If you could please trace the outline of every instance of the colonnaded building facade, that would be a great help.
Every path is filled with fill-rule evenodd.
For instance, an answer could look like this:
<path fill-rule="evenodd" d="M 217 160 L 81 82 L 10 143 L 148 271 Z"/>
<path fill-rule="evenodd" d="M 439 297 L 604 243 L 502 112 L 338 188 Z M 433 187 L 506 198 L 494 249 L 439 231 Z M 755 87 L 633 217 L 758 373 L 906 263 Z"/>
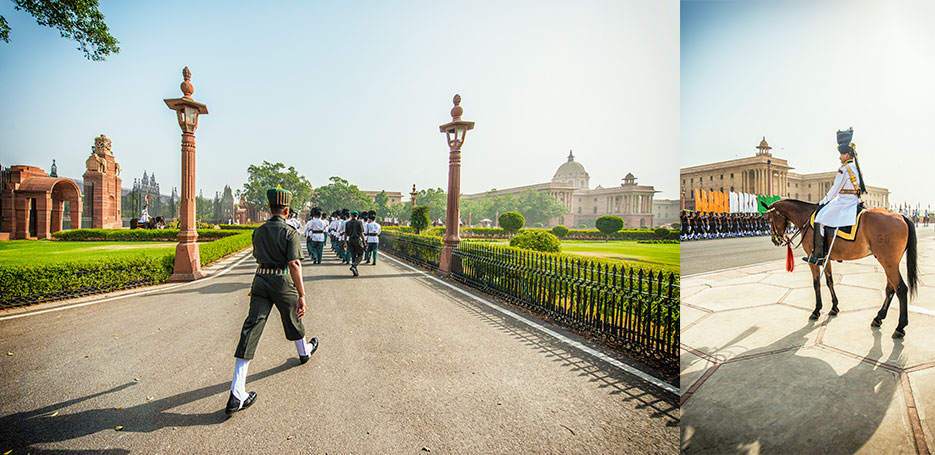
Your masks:
<path fill-rule="evenodd" d="M 571 150 L 566 162 L 560 165 L 550 182 L 504 189 L 490 192 L 471 194 L 462 194 L 461 200 L 474 200 L 492 196 L 512 194 L 517 196 L 530 189 L 547 193 L 568 210 L 568 214 L 550 219 L 547 226 L 564 225 L 571 228 L 585 224 L 593 228 L 596 218 L 605 215 L 615 215 L 623 218 L 626 228 L 655 227 L 653 209 L 653 196 L 656 192 L 653 186 L 636 184 L 637 179 L 632 173 L 628 173 L 620 186 L 605 188 L 599 185 L 591 190 L 589 175 L 582 164 L 576 161 Z"/>
<path fill-rule="evenodd" d="M 694 209 L 694 189 L 702 189 L 708 191 L 747 193 L 761 195 L 777 195 L 783 198 L 792 198 L 815 203 L 821 200 L 831 188 L 837 171 L 806 174 L 790 172 L 794 168 L 789 165 L 787 160 L 773 156 L 769 145 L 764 138 L 756 148 L 755 156 L 690 167 L 680 168 L 681 190 L 683 209 Z M 886 188 L 866 185 L 867 193 L 860 197 L 867 208 L 888 208 L 888 198 L 890 191 Z"/>

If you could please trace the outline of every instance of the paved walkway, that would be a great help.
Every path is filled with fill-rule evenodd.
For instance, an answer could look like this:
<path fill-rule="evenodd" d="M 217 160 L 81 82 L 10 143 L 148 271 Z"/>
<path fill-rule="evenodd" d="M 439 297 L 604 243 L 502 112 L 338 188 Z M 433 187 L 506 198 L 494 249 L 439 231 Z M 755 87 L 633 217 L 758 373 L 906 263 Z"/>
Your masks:
<path fill-rule="evenodd" d="M 292 343 L 286 341 L 274 311 L 249 372 L 247 389 L 258 392 L 257 404 L 227 420 L 224 413 L 233 367 L 233 352 L 247 308 L 248 291 L 254 267 L 245 252 L 217 269 L 211 278 L 184 285 L 173 284 L 83 300 L 83 306 L 54 304 L 0 313 L 0 452 L 29 453 L 448 453 L 574 453 L 675 453 L 680 415 L 676 396 L 645 383 L 607 362 L 466 297 L 418 271 L 384 257 L 378 266 L 361 266 L 362 277 L 355 278 L 330 255 L 322 265 L 303 267 L 310 307 L 304 319 L 309 333 L 320 338 L 321 346 L 309 363 L 300 366 Z M 569 339 L 610 354 L 572 334 L 550 327 Z"/>
<path fill-rule="evenodd" d="M 784 271 L 784 260 L 682 279 L 681 344 L 681 372 L 682 406 L 681 447 L 684 453 L 928 453 L 935 445 L 935 347 L 935 243 L 930 236 L 919 240 L 920 289 L 916 298 L 911 300 L 906 338 L 897 340 L 890 338 L 900 313 L 895 299 L 881 330 L 869 325 L 883 301 L 884 274 L 872 256 L 859 261 L 832 265 L 841 314 L 829 318 L 830 295 L 823 284 L 823 315 L 817 322 L 807 319 L 815 304 L 810 271 L 800 260 L 792 274 Z"/>

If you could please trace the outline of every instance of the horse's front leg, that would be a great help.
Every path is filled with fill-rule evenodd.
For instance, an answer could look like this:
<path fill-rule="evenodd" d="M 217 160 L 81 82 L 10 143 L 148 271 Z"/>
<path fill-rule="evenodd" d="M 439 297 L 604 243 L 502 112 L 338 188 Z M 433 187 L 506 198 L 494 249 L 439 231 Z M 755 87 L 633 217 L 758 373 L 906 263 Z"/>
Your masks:
<path fill-rule="evenodd" d="M 834 290 L 833 283 L 833 279 L 831 270 L 832 266 L 830 262 L 830 254 L 829 258 L 825 268 L 825 274 L 826 282 L 830 292 L 832 300 L 832 308 L 829 313 L 829 315 L 833 316 L 837 315 L 839 311 L 838 306 L 838 299 Z"/>
<path fill-rule="evenodd" d="M 812 273 L 813 281 L 813 285 L 815 292 L 816 303 L 815 310 L 810 314 L 810 319 L 814 320 L 818 319 L 820 315 L 820 311 L 822 307 L 821 299 L 820 286 L 820 276 L 821 272 L 819 267 L 815 264 L 809 264 Z"/>

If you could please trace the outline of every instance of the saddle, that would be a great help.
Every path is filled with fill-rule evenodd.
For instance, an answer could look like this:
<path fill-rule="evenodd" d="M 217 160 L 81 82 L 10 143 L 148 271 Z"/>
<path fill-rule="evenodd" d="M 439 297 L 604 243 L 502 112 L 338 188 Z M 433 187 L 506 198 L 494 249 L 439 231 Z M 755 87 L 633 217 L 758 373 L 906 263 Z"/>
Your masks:
<path fill-rule="evenodd" d="M 855 223 L 853 226 L 842 227 L 838 228 L 837 237 L 847 241 L 852 241 L 855 239 L 861 216 L 866 210 L 863 202 L 859 202 L 857 206 L 857 215 Z M 818 210 L 817 210 L 809 217 L 809 226 L 814 229 L 815 220 Z M 834 228 L 826 228 L 830 230 Z"/>

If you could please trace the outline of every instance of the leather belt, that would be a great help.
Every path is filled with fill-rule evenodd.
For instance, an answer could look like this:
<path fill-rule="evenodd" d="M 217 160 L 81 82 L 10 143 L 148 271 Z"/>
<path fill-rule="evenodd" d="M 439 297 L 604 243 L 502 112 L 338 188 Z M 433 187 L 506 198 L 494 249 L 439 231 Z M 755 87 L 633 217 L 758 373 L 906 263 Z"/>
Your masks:
<path fill-rule="evenodd" d="M 850 194 L 857 195 L 859 191 L 855 190 L 847 189 L 843 189 L 839 191 L 842 194 Z"/>
<path fill-rule="evenodd" d="M 314 234 L 323 233 L 325 232 L 322 230 L 312 230 L 313 235 Z"/>
<path fill-rule="evenodd" d="M 368 233 L 364 235 L 369 236 L 376 236 L 380 234 L 375 233 Z"/>
<path fill-rule="evenodd" d="M 256 275 L 286 275 L 289 273 L 288 268 L 284 267 L 267 267 L 263 265 L 259 265 L 256 271 Z"/>

